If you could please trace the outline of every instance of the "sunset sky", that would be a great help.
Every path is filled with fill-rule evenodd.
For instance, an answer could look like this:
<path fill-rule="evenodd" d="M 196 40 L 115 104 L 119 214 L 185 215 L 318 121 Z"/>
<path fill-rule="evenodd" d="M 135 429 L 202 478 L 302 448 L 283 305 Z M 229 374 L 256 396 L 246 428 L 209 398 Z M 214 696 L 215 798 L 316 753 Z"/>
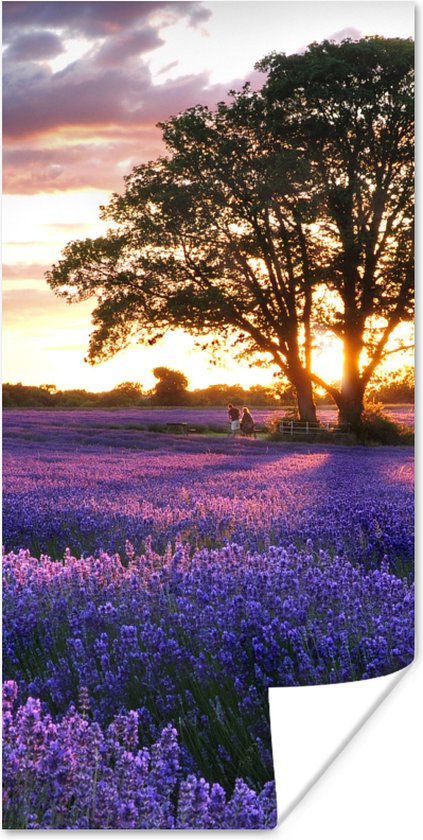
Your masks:
<path fill-rule="evenodd" d="M 379 34 L 388 37 L 413 37 L 414 4 L 406 2 L 235 2 L 7 2 L 3 2 L 3 135 L 4 160 L 3 167 L 3 381 L 31 384 L 53 383 L 62 388 L 81 387 L 96 391 L 108 389 L 125 380 L 140 381 L 145 388 L 154 384 L 151 369 L 158 364 L 183 369 L 194 388 L 220 381 L 248 383 L 271 381 L 271 372 L 230 365 L 226 369 L 212 367 L 206 355 L 194 350 L 190 336 L 174 334 L 152 349 L 136 347 L 95 368 L 84 363 L 90 328 L 91 302 L 69 306 L 54 296 L 43 276 L 69 240 L 100 235 L 105 229 L 98 217 L 98 205 L 107 203 L 112 191 L 123 191 L 123 177 L 134 165 L 154 158 L 163 151 L 158 121 L 198 103 L 214 106 L 232 88 L 240 88 L 247 79 L 258 87 L 262 75 L 254 71 L 254 63 L 272 50 L 289 53 L 301 51 L 312 41 Z M 334 376 L 340 373 L 340 356 L 334 353 L 330 367 Z"/>

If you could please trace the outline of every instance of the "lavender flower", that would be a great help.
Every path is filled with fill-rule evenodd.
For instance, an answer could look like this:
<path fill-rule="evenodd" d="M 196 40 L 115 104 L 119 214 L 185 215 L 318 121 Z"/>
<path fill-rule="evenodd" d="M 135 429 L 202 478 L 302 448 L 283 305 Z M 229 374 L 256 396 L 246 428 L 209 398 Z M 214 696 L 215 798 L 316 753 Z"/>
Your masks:
<path fill-rule="evenodd" d="M 272 685 L 304 685 L 367 679 L 405 667 L 413 658 L 413 556 L 412 453 L 405 449 L 364 450 L 244 441 L 159 436 L 126 427 L 129 412 L 95 414 L 69 413 L 66 423 L 54 413 L 26 412 L 6 415 L 4 562 L 3 566 L 5 825 L 14 828 L 273 828 L 277 823 L 267 690 Z M 29 438 L 37 432 L 36 449 Z"/>

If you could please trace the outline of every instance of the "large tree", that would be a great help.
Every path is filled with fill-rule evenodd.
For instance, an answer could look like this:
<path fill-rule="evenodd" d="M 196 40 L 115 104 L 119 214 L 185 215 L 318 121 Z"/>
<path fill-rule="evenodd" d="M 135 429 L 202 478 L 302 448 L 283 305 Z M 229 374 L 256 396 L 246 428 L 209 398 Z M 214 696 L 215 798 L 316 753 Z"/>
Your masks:
<path fill-rule="evenodd" d="M 414 49 L 411 40 L 367 38 L 357 42 L 346 41 L 339 45 L 329 42 L 311 45 L 304 55 L 270 55 L 257 66 L 268 74 L 262 95 L 266 102 L 268 129 L 273 138 L 293 148 L 311 166 L 314 195 L 319 207 L 318 233 L 322 243 L 321 262 L 325 283 L 332 294 L 326 301 L 325 312 L 320 311 L 320 321 L 342 339 L 344 352 L 342 385 L 339 389 L 313 375 L 313 380 L 327 389 L 339 407 L 341 421 L 359 427 L 366 386 L 388 350 L 388 342 L 399 322 L 412 318 L 413 288 L 413 180 Z"/>
<path fill-rule="evenodd" d="M 324 386 L 338 404 L 341 421 L 359 427 L 366 385 L 384 355 L 387 342 L 400 321 L 410 317 L 412 286 L 412 104 L 412 43 L 398 40 L 367 39 L 354 43 L 312 45 L 304 55 L 272 55 L 258 65 L 269 74 L 262 91 L 252 92 L 248 86 L 212 111 L 199 105 L 161 125 L 168 156 L 135 168 L 127 178 L 124 194 L 114 196 L 102 216 L 114 223 L 106 237 L 69 243 L 61 261 L 47 274 L 51 287 L 70 301 L 97 296 L 88 359 L 94 363 L 114 354 L 132 339 L 152 343 L 177 326 L 227 350 L 235 344 L 252 360 L 257 352 L 277 366 L 296 389 L 300 418 L 314 420 L 313 382 Z M 339 390 L 312 371 L 312 330 L 315 325 L 335 331 L 344 344 L 343 381 Z M 321 288 L 329 292 L 322 307 Z"/>
<path fill-rule="evenodd" d="M 168 156 L 135 168 L 127 180 L 124 195 L 114 195 L 102 216 L 115 224 L 106 237 L 69 243 L 60 262 L 47 274 L 51 287 L 71 301 L 97 296 L 88 359 L 94 363 L 114 354 L 133 339 L 151 343 L 176 326 L 205 339 L 208 346 L 218 344 L 225 354 L 236 345 L 251 362 L 257 353 L 278 367 L 296 388 L 300 417 L 311 421 L 316 418 L 311 379 L 311 342 L 310 323 L 314 268 L 317 264 L 317 250 L 310 233 L 317 212 L 308 188 L 307 165 L 281 143 L 264 138 L 259 99 L 246 88 L 227 105 L 221 102 L 214 113 L 199 105 L 162 125 Z"/>

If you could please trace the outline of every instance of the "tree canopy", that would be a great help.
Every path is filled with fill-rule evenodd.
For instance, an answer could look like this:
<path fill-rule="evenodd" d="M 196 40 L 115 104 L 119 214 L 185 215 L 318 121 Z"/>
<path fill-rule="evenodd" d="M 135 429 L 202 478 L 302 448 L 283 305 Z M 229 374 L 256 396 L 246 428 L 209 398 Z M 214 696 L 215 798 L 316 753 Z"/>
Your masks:
<path fill-rule="evenodd" d="M 328 42 L 312 45 L 304 55 L 285 56 L 273 53 L 258 65 L 269 74 L 263 90 L 272 135 L 292 145 L 311 167 L 314 193 L 319 207 L 319 234 L 324 243 L 323 265 L 326 285 L 333 294 L 332 303 L 321 320 L 344 342 L 344 371 L 341 389 L 327 388 L 350 420 L 352 403 L 361 412 L 364 390 L 383 357 L 389 337 L 400 322 L 412 317 L 413 292 L 414 146 L 414 47 L 410 40 L 370 38 L 357 42 L 347 41 L 340 45 Z M 363 353 L 364 365 L 359 364 Z"/>
<path fill-rule="evenodd" d="M 152 344 L 176 326 L 205 339 L 207 346 L 236 347 L 253 362 L 258 354 L 277 366 L 296 389 L 300 416 L 314 420 L 313 382 L 325 386 L 348 422 L 359 423 L 365 387 L 384 354 L 388 339 L 399 322 L 411 316 L 413 275 L 412 264 L 413 175 L 413 44 L 407 40 L 371 38 L 356 42 L 314 44 L 302 55 L 272 54 L 258 65 L 267 75 L 262 90 L 254 93 L 248 85 L 214 110 L 198 105 L 162 124 L 167 155 L 135 168 L 125 180 L 125 193 L 114 196 L 101 215 L 114 224 L 105 237 L 71 243 L 66 247 L 62 259 L 46 276 L 52 288 L 71 302 L 96 296 L 88 358 L 93 364 L 109 357 L 133 340 Z M 318 327 L 333 331 L 344 343 L 344 373 L 340 389 L 321 380 L 312 370 L 313 331 Z"/>
<path fill-rule="evenodd" d="M 189 403 L 189 394 L 187 390 L 188 383 L 188 379 L 182 372 L 162 366 L 153 369 L 153 375 L 158 380 L 152 392 L 152 400 L 155 404 L 167 406 L 178 405 L 183 405 Z"/>

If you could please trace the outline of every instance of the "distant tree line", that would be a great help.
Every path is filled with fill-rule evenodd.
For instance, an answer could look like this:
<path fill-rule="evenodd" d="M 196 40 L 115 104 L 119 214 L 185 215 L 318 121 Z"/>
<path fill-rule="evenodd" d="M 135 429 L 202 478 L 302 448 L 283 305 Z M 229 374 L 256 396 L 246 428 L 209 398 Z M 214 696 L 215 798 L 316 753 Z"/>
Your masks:
<path fill-rule="evenodd" d="M 5 383 L 3 387 L 3 408 L 24 408 L 28 407 L 45 408 L 77 408 L 130 406 L 140 404 L 143 394 L 141 387 L 138 383 L 124 382 L 108 392 L 96 393 L 81 389 L 58 390 L 55 385 L 48 384 L 37 386 L 27 386 L 20 383 L 15 384 Z"/>
<path fill-rule="evenodd" d="M 145 391 L 139 382 L 123 382 L 111 390 L 97 393 L 81 389 L 58 390 L 55 385 L 26 386 L 21 383 L 14 384 L 8 383 L 3 384 L 3 408 L 103 408 L 163 406 L 189 406 L 193 407 L 226 406 L 228 402 L 256 407 L 273 407 L 292 406 L 296 400 L 290 383 L 280 383 L 270 386 L 254 385 L 247 389 L 239 385 L 216 384 L 200 389 L 189 390 L 187 377 L 181 372 L 164 367 L 158 367 L 153 372 L 158 382 L 152 389 Z M 398 372 L 375 379 L 369 390 L 369 396 L 373 401 L 385 403 L 414 403 L 414 372 L 410 365 Z M 327 404 L 329 398 L 323 393 L 315 398 L 318 404 Z"/>
<path fill-rule="evenodd" d="M 375 377 L 369 388 L 368 395 L 370 400 L 386 404 L 414 403 L 414 367 L 406 365 L 400 371 L 395 371 L 388 375 Z"/>
<path fill-rule="evenodd" d="M 3 408 L 111 408 L 140 406 L 190 406 L 194 407 L 209 406 L 224 406 L 230 401 L 254 406 L 273 407 L 292 403 L 291 390 L 287 388 L 280 397 L 274 389 L 258 385 L 246 389 L 239 385 L 216 384 L 202 389 L 188 390 L 185 384 L 176 375 L 159 381 L 153 390 L 144 391 L 138 383 L 125 382 L 111 390 L 97 393 L 81 389 L 60 390 L 51 385 L 27 386 L 20 383 L 15 384 L 7 383 L 3 385 Z M 170 373 L 179 375 L 186 382 L 184 375 L 175 370 Z"/>

